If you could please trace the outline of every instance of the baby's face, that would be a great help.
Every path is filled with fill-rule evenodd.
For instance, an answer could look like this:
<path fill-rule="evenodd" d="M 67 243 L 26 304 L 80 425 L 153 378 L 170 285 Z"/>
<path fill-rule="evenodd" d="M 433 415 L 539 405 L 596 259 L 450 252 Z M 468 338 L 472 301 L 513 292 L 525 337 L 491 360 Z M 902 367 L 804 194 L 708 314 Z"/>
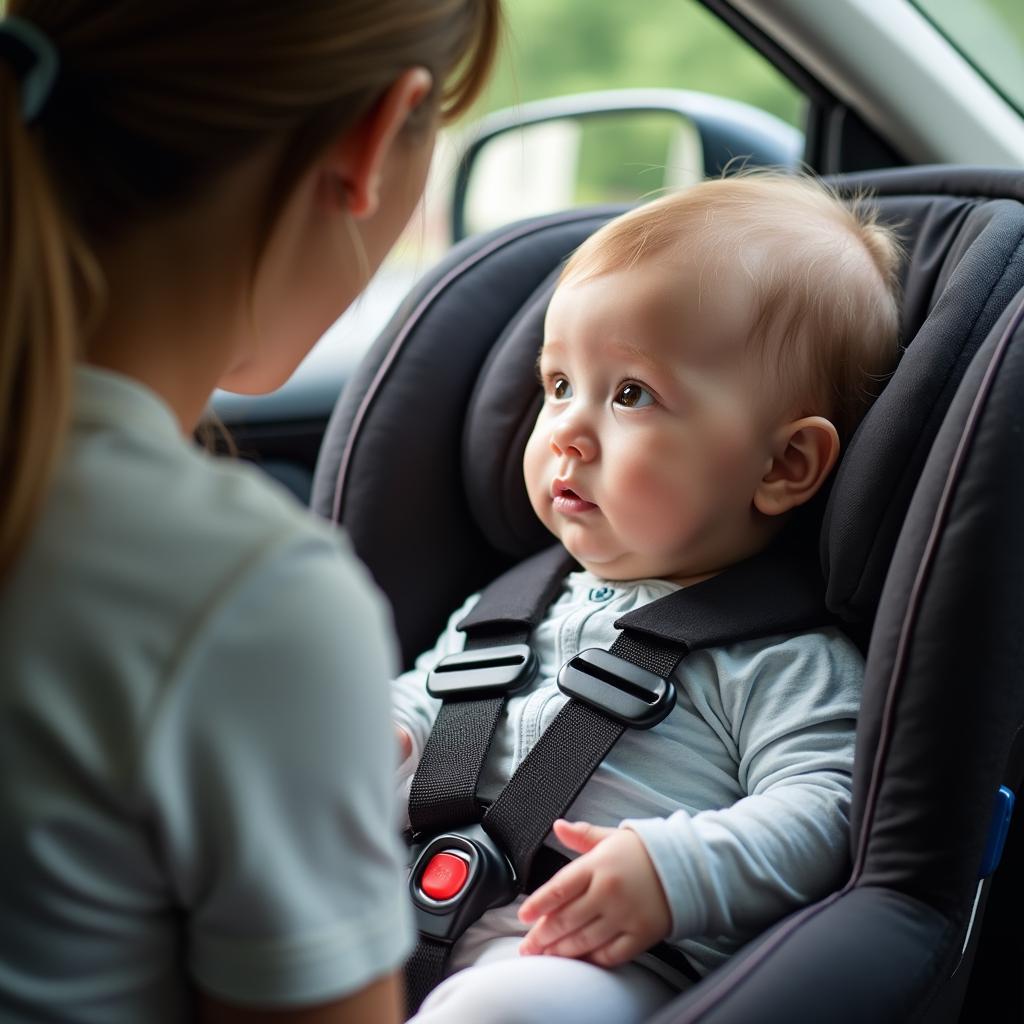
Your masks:
<path fill-rule="evenodd" d="M 545 400 L 524 454 L 524 474 L 531 502 L 538 516 L 585 568 L 608 579 L 667 578 L 683 583 L 696 581 L 756 552 L 765 542 L 765 523 L 751 503 L 759 482 L 771 466 L 772 408 L 759 357 L 745 345 L 750 328 L 750 295 L 735 283 L 703 279 L 696 268 L 663 267 L 654 259 L 634 268 L 560 286 L 549 305 L 540 364 Z"/>

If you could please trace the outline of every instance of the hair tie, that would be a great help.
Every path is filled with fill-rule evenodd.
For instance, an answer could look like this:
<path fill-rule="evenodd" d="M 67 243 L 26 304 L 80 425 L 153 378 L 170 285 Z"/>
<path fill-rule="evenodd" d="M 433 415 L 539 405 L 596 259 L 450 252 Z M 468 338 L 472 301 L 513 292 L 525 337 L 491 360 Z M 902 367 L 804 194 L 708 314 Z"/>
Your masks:
<path fill-rule="evenodd" d="M 51 95 L 59 71 L 59 57 L 56 49 L 46 35 L 31 22 L 16 16 L 0 17 L 0 59 L 12 68 L 21 86 L 21 114 L 26 126 L 37 119 Z"/>

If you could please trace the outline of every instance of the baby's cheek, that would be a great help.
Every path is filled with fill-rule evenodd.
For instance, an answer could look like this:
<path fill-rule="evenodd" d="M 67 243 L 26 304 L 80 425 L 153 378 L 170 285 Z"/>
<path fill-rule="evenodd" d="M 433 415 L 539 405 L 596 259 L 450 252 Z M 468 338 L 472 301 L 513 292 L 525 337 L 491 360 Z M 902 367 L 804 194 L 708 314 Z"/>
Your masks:
<path fill-rule="evenodd" d="M 538 482 L 542 474 L 545 457 L 545 452 L 540 445 L 535 432 L 528 439 L 523 458 L 523 475 L 526 486 L 531 495 L 538 486 Z"/>
<path fill-rule="evenodd" d="M 681 518 L 685 518 L 693 496 L 689 487 L 683 482 L 684 474 L 670 472 L 671 462 L 659 463 L 657 456 L 648 452 L 644 457 L 633 459 L 622 465 L 613 486 L 621 513 L 629 519 L 635 529 L 650 536 L 651 541 L 660 539 L 664 533 L 678 530 Z"/>
<path fill-rule="evenodd" d="M 551 528 L 550 490 L 552 473 L 548 463 L 549 454 L 546 441 L 542 442 L 534 435 L 528 440 L 523 459 L 523 476 L 530 502 L 539 519 Z"/>

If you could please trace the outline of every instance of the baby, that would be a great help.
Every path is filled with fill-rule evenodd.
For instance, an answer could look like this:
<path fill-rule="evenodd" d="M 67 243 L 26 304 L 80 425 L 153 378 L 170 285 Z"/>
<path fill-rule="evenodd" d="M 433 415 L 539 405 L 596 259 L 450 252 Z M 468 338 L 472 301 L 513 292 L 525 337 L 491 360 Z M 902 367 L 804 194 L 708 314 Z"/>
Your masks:
<path fill-rule="evenodd" d="M 793 512 L 820 491 L 848 437 L 898 358 L 897 242 L 860 201 L 846 205 L 809 178 L 754 174 L 707 182 L 647 204 L 607 224 L 580 247 L 567 264 L 548 308 L 539 368 L 545 399 L 524 454 L 524 478 L 533 509 L 583 569 L 570 575 L 529 641 L 541 665 L 533 685 L 511 698 L 493 741 L 478 792 L 492 800 L 566 700 L 554 683 L 560 666 L 585 648 L 611 646 L 615 620 L 641 605 L 703 580 L 766 548 Z M 667 939 L 703 974 L 774 920 L 836 888 L 847 866 L 848 821 L 855 726 L 863 667 L 858 650 L 839 630 L 827 628 L 692 652 L 676 668 L 677 706 L 651 731 L 626 730 L 547 841 L 578 856 L 530 896 L 488 912 L 455 944 L 450 975 L 426 1000 L 416 1021 L 643 1021 L 677 992 L 641 954 Z M 455 627 L 476 601 L 470 597 L 439 641 L 394 687 L 395 714 L 406 777 L 414 770 L 440 704 L 423 688 L 427 672 L 465 641 Z"/>

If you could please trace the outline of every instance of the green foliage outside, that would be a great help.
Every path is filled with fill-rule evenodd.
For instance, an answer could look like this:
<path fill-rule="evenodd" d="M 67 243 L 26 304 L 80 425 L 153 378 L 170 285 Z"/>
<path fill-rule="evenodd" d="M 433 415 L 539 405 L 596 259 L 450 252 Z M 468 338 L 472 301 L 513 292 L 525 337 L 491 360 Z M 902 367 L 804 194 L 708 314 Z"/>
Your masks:
<path fill-rule="evenodd" d="M 1007 29 L 1015 35 L 1020 45 L 1024 47 L 1024 5 L 1018 0 L 987 0 L 987 4 L 1001 19 Z"/>
<path fill-rule="evenodd" d="M 502 57 L 491 84 L 474 115 L 550 96 L 619 88 L 669 87 L 705 92 L 746 102 L 801 127 L 804 105 L 800 94 L 779 72 L 695 0 L 506 0 L 508 32 Z M 590 119 L 583 123 L 576 202 L 630 201 L 659 190 L 665 183 L 665 169 L 676 122 L 671 116 L 635 115 Z"/>
<path fill-rule="evenodd" d="M 505 0 L 509 34 L 500 65 L 483 102 L 481 112 L 543 97 L 601 89 L 635 87 L 672 87 L 703 91 L 748 102 L 799 126 L 802 122 L 802 99 L 798 92 L 783 76 L 695 0 Z"/>

